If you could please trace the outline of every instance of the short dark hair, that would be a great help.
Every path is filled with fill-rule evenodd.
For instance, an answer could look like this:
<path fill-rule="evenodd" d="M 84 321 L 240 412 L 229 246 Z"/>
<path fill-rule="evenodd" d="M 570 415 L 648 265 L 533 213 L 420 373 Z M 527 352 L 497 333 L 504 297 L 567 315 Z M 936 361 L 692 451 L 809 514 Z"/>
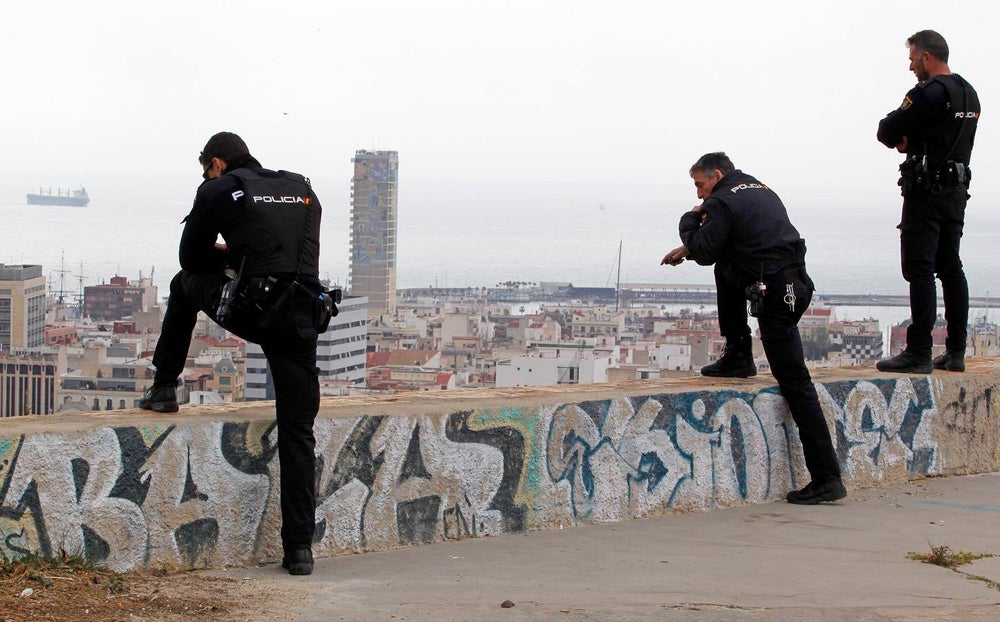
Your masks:
<path fill-rule="evenodd" d="M 212 158 L 218 157 L 229 165 L 239 158 L 249 155 L 249 150 L 246 144 L 237 134 L 230 132 L 219 132 L 211 137 L 199 155 L 199 161 L 203 166 L 207 166 L 211 162 Z"/>
<path fill-rule="evenodd" d="M 944 63 L 948 63 L 949 53 L 948 44 L 942 35 L 932 30 L 923 30 L 914 34 L 907 39 L 907 47 L 914 46 L 917 50 L 927 52 Z"/>
<path fill-rule="evenodd" d="M 726 154 L 721 152 L 716 152 L 708 153 L 700 157 L 691 167 L 688 174 L 693 177 L 696 172 L 700 172 L 704 175 L 711 176 L 713 171 L 718 170 L 724 175 L 731 173 L 735 170 L 735 166 Z"/>

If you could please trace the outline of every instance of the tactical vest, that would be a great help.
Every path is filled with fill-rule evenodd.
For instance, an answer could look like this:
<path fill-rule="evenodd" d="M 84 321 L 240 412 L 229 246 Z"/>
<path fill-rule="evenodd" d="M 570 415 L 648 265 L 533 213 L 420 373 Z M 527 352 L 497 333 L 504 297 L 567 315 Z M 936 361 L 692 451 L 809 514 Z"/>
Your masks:
<path fill-rule="evenodd" d="M 936 76 L 920 84 L 920 88 L 925 89 L 936 82 L 947 90 L 949 100 L 945 108 L 933 117 L 925 127 L 920 130 L 919 134 L 909 137 L 908 155 L 918 157 L 927 156 L 929 170 L 933 171 L 942 167 L 946 161 L 960 162 L 966 165 L 969 164 L 981 108 L 977 93 L 962 77 L 956 74 Z"/>
<path fill-rule="evenodd" d="M 248 277 L 307 275 L 318 278 L 319 243 L 321 208 L 308 180 L 300 174 L 284 171 L 277 171 L 282 177 L 265 177 L 249 169 L 241 168 L 226 173 L 240 178 L 243 190 L 243 214 L 231 230 L 222 232 L 230 249 L 231 265 L 242 266 L 242 275 Z"/>
<path fill-rule="evenodd" d="M 725 204 L 731 214 L 729 246 L 726 258 L 736 272 L 741 273 L 740 282 L 747 277 L 758 277 L 762 271 L 765 276 L 771 276 L 793 267 L 804 266 L 805 245 L 798 232 L 789 220 L 786 209 L 778 196 L 767 186 L 751 176 L 737 170 L 721 179 L 713 190 L 711 197 Z"/>

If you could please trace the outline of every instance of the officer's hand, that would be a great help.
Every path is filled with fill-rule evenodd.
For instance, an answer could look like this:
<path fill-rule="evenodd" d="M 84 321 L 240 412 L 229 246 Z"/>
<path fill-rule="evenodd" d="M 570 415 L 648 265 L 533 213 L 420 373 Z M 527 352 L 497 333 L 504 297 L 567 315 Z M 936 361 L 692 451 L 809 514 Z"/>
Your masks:
<path fill-rule="evenodd" d="M 903 136 L 899 144 L 896 145 L 896 150 L 901 153 L 906 153 L 908 146 L 908 136 Z"/>
<path fill-rule="evenodd" d="M 693 207 L 691 211 L 697 213 L 701 211 L 702 211 L 702 204 L 698 204 Z"/>
<path fill-rule="evenodd" d="M 683 262 L 688 255 L 687 247 L 681 246 L 672 250 L 667 254 L 664 257 L 661 261 L 660 265 L 668 265 L 676 266 Z"/>

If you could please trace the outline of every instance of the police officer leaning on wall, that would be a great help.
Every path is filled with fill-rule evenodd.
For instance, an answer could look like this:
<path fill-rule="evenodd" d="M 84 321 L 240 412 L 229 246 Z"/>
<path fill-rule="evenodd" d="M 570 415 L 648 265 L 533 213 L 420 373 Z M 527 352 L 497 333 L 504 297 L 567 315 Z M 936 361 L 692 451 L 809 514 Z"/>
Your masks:
<path fill-rule="evenodd" d="M 171 280 L 168 304 L 153 359 L 155 369 L 154 384 L 140 400 L 140 407 L 158 412 L 177 412 L 176 384 L 185 362 L 198 312 L 203 311 L 216 322 L 248 341 L 260 344 L 267 359 L 275 391 L 282 523 L 283 565 L 291 574 L 310 574 L 313 568 L 312 545 L 315 528 L 315 464 L 313 424 L 319 407 L 318 371 L 316 365 L 317 336 L 336 312 L 332 294 L 324 289 L 318 279 L 321 206 L 307 179 L 295 173 L 263 169 L 238 135 L 224 131 L 211 137 L 199 157 L 204 178 L 185 223 L 179 247 L 181 271 Z M 215 243 L 220 233 L 226 244 Z"/>
<path fill-rule="evenodd" d="M 900 107 L 886 116 L 879 124 L 877 138 L 883 144 L 907 155 L 900 167 L 903 202 L 901 221 L 899 225 L 902 273 L 909 286 L 912 323 L 907 330 L 906 349 L 897 356 L 879 361 L 876 368 L 885 372 L 931 373 L 933 369 L 964 371 L 969 301 L 968 286 L 959 252 L 971 173 L 969 166 L 980 110 L 978 95 L 968 82 L 948 68 L 949 51 L 945 39 L 935 31 L 923 30 L 908 38 L 910 68 L 920 82 L 907 93 Z M 947 327 L 946 351 L 932 360 L 932 331 L 936 318 L 935 272 L 941 281 Z"/>
<path fill-rule="evenodd" d="M 810 302 L 815 286 L 805 270 L 805 246 L 779 197 L 765 184 L 735 168 L 724 152 L 704 154 L 689 170 L 702 203 L 680 217 L 679 233 L 683 245 L 669 252 L 660 264 L 678 265 L 688 256 L 703 266 L 714 264 L 720 329 L 727 343 L 721 360 L 702 369 L 702 375 L 721 377 L 750 377 L 756 375 L 747 320 L 747 301 L 757 319 L 767 360 L 797 427 L 811 481 L 804 488 L 787 493 L 787 501 L 798 505 L 840 500 L 847 495 L 827 424 L 805 361 L 797 324 Z"/>

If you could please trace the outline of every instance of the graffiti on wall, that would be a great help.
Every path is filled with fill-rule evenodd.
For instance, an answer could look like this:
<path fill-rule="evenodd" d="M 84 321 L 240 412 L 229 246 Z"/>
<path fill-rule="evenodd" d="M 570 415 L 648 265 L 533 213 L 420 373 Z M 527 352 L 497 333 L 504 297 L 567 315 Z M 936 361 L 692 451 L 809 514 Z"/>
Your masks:
<path fill-rule="evenodd" d="M 642 396 L 529 408 L 506 408 L 414 416 L 372 416 L 316 420 L 317 496 L 315 549 L 321 554 L 516 532 L 547 525 L 623 519 L 674 509 L 691 509 L 768 501 L 807 481 L 797 435 L 783 399 L 773 389 L 754 393 L 709 391 Z M 256 422 L 110 428 L 73 435 L 30 435 L 0 441 L 0 557 L 11 559 L 27 553 L 78 554 L 117 570 L 146 565 L 212 567 L 273 559 L 278 546 L 279 504 L 275 425 Z M 932 423 L 938 415 L 931 380 L 903 378 L 831 383 L 817 386 L 846 476 L 879 479 L 895 470 L 928 475 L 940 467 Z"/>

